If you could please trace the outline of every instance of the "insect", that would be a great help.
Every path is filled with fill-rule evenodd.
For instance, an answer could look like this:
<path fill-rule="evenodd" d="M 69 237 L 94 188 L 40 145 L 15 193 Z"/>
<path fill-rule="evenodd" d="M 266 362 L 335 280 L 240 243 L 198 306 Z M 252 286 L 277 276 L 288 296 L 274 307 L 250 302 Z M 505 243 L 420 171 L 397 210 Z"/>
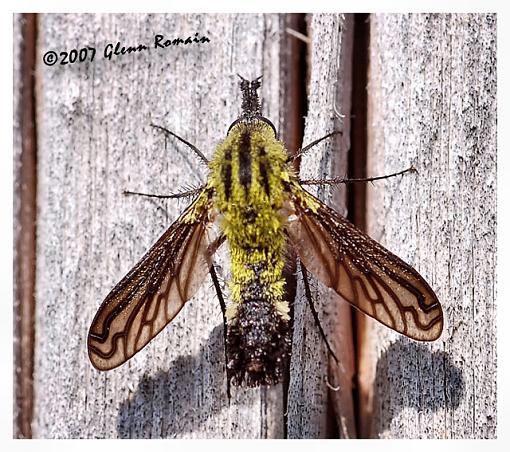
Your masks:
<path fill-rule="evenodd" d="M 254 386 L 274 384 L 282 380 L 290 350 L 289 303 L 284 298 L 285 282 L 283 277 L 286 249 L 293 247 L 305 268 L 355 307 L 387 326 L 413 339 L 424 341 L 436 340 L 440 335 L 443 325 L 442 309 L 436 296 L 425 280 L 412 268 L 304 189 L 292 165 L 293 158 L 278 139 L 274 125 L 262 115 L 257 90 L 262 85 L 259 78 L 250 82 L 241 78 L 242 114 L 229 128 L 225 139 L 218 145 L 210 162 L 208 179 L 205 185 L 191 192 L 195 199 L 125 277 L 116 285 L 103 302 L 92 322 L 88 336 L 88 351 L 91 362 L 98 370 L 109 370 L 121 365 L 139 351 L 168 324 L 195 293 L 212 266 L 212 256 L 223 241 L 228 244 L 231 263 L 230 300 L 227 306 L 220 298 L 224 321 L 228 384 Z M 208 161 L 197 148 L 171 133 L 196 151 L 201 159 Z M 215 222 L 219 225 L 219 233 L 213 237 L 211 225 Z M 302 153 L 332 133 L 302 149 Z"/>

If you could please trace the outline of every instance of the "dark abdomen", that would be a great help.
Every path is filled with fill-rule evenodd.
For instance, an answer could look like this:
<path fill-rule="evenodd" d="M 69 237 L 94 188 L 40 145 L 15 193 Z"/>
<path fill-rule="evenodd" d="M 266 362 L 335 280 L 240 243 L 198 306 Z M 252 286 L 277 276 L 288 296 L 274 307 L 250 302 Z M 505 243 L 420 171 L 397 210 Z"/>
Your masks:
<path fill-rule="evenodd" d="M 276 309 L 275 298 L 271 295 L 273 289 L 268 281 L 264 281 L 260 276 L 265 274 L 264 263 L 258 263 L 254 269 L 254 277 L 251 281 L 247 281 L 241 288 L 241 301 L 236 312 L 236 316 L 229 321 L 227 332 L 227 376 L 233 384 L 240 385 L 245 381 L 247 386 L 272 385 L 281 381 L 285 371 L 290 348 L 290 337 L 288 320 L 284 319 Z"/>

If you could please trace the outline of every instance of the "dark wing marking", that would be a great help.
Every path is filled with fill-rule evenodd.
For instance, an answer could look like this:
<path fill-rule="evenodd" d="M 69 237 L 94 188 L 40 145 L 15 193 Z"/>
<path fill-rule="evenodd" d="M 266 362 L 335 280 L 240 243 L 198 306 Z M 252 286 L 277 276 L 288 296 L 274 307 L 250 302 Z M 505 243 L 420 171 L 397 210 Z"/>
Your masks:
<path fill-rule="evenodd" d="M 435 340 L 441 335 L 443 324 L 443 316 L 440 304 L 434 292 L 418 272 L 364 233 L 333 210 L 307 192 L 305 194 L 320 204 L 316 213 L 303 206 L 300 200 L 303 196 L 292 196 L 297 218 L 289 223 L 287 227 L 289 237 L 305 267 L 313 273 L 327 286 L 333 289 L 346 300 L 366 314 L 376 319 L 387 326 L 413 339 L 425 341 Z"/>
<path fill-rule="evenodd" d="M 193 222 L 181 221 L 191 209 L 196 208 L 193 203 L 168 229 L 136 265 L 114 288 L 101 305 L 91 325 L 88 336 L 88 351 L 91 362 L 98 370 L 109 370 L 122 364 L 140 350 L 166 326 L 178 313 L 187 301 L 193 296 L 208 272 L 209 267 L 207 251 L 208 243 L 206 229 L 208 223 L 207 216 L 207 207 L 201 207 Z"/>

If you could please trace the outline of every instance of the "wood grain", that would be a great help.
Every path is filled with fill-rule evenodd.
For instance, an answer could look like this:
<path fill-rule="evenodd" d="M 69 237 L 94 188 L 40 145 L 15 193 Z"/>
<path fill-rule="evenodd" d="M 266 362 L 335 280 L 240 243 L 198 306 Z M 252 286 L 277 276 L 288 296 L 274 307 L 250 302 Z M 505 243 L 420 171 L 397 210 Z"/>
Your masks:
<path fill-rule="evenodd" d="M 38 88 L 39 157 L 37 302 L 34 434 L 41 438 L 246 438 L 283 437 L 283 411 L 281 387 L 258 390 L 234 389 L 230 407 L 226 395 L 221 309 L 209 279 L 169 327 L 124 366 L 104 374 L 91 368 L 86 351 L 86 335 L 95 311 L 109 291 L 181 212 L 187 201 L 158 201 L 122 196 L 123 189 L 157 193 L 169 193 L 204 180 L 206 171 L 188 148 L 149 126 L 152 121 L 185 137 L 209 156 L 240 111 L 237 72 L 250 79 L 263 74 L 263 112 L 279 124 L 279 38 L 279 15 L 72 15 L 40 15 L 38 63 L 47 50 L 64 51 L 91 45 L 99 49 L 94 62 L 62 66 L 38 66 Z M 158 32 L 172 38 L 192 36 L 197 32 L 210 38 L 210 43 L 192 46 L 177 46 L 126 55 L 109 60 L 102 58 L 102 49 L 108 43 L 127 45 L 150 44 Z M 226 278 L 224 261 L 220 261 L 220 276 Z"/>
<path fill-rule="evenodd" d="M 368 214 L 368 232 L 417 269 L 435 290 L 444 308 L 446 326 L 440 340 L 428 345 L 412 342 L 370 321 L 360 353 L 361 406 L 365 412 L 362 436 L 396 438 L 494 438 L 496 434 L 496 149 L 496 16 L 492 14 L 449 15 L 376 15 L 371 17 L 370 69 L 369 74 L 369 126 L 368 173 L 374 175 L 387 174 L 414 164 L 419 174 L 392 179 L 369 188 Z"/>
<path fill-rule="evenodd" d="M 123 196 L 122 190 L 168 193 L 204 182 L 207 171 L 187 147 L 149 126 L 154 122 L 186 138 L 209 156 L 240 111 L 237 72 L 249 79 L 263 74 L 263 111 L 293 148 L 299 145 L 301 109 L 307 104 L 304 145 L 338 128 L 344 135 L 317 145 L 301 161 L 302 178 L 345 176 L 350 145 L 353 15 L 323 14 L 306 15 L 308 48 L 296 44 L 285 29 L 302 26 L 302 18 L 271 14 L 188 15 L 112 14 L 38 14 L 38 45 L 36 57 L 37 195 L 36 301 L 33 436 L 39 438 L 276 438 L 375 437 L 402 438 L 494 438 L 496 434 L 496 18 L 494 14 L 370 15 L 370 64 L 368 76 L 368 175 L 388 174 L 414 164 L 419 173 L 368 185 L 367 232 L 418 270 L 433 287 L 443 305 L 447 324 L 440 340 L 431 344 L 415 343 L 369 320 L 357 324 L 360 342 L 355 346 L 350 307 L 311 277 L 313 299 L 340 364 L 329 358 L 303 294 L 302 276 L 297 277 L 293 347 L 288 396 L 281 385 L 268 389 L 234 389 L 230 406 L 226 397 L 221 310 L 209 278 L 169 327 L 124 366 L 104 374 L 93 369 L 86 354 L 86 333 L 98 306 L 112 288 L 185 208 L 188 201 L 165 201 Z M 152 46 L 155 34 L 185 38 L 197 34 L 208 36 L 210 43 L 150 50 L 104 59 L 105 44 Z M 41 62 L 44 52 L 96 47 L 94 62 L 47 66 Z M 346 187 L 309 189 L 345 216 Z M 217 270 L 226 293 L 228 274 L 227 255 L 218 255 Z M 14 166 L 20 162 L 19 124 L 15 121 Z M 299 46 L 300 71 L 289 76 Z M 16 405 L 14 415 L 32 416 Z M 15 213 L 23 207 L 15 196 Z"/>

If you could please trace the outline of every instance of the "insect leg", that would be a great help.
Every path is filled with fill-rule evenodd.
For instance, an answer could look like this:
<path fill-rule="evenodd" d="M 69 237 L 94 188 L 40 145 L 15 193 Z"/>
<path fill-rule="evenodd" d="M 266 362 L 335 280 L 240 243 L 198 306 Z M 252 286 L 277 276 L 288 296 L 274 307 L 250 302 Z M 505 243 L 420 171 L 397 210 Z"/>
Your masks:
<path fill-rule="evenodd" d="M 315 309 L 313 302 L 308 278 L 308 274 L 304 265 L 300 262 L 301 273 L 302 273 L 305 291 L 305 295 L 307 299 L 314 318 L 315 322 L 326 345 L 329 352 L 333 357 L 338 364 L 339 361 L 332 349 L 326 336 L 321 324 L 316 310 Z"/>
<path fill-rule="evenodd" d="M 397 176 L 402 175 L 408 172 L 417 173 L 416 167 L 412 166 L 401 171 L 387 175 L 367 178 L 356 178 L 352 179 L 344 178 L 337 177 L 332 179 L 315 179 L 301 180 L 299 181 L 301 185 L 335 185 L 351 183 L 362 182 L 373 182 L 373 181 L 385 179 Z"/>
<path fill-rule="evenodd" d="M 226 306 L 221 289 L 217 275 L 213 265 L 211 265 L 209 270 L 220 304 L 222 312 L 223 320 L 223 334 L 224 338 L 225 360 L 225 365 L 227 380 L 227 396 L 230 405 L 231 394 L 230 389 L 230 379 L 228 373 L 227 367 L 228 363 L 227 358 L 227 325 L 226 310 Z"/>
<path fill-rule="evenodd" d="M 167 134 L 172 136 L 176 138 L 185 144 L 192 149 L 201 161 L 207 165 L 209 161 L 201 151 L 195 146 L 173 132 L 165 128 L 155 124 L 151 123 L 150 125 L 155 128 L 159 129 Z"/>
<path fill-rule="evenodd" d="M 205 187 L 203 184 L 202 186 L 189 190 L 179 193 L 171 194 L 167 195 L 151 194 L 124 190 L 123 193 L 125 195 L 136 195 L 154 198 L 166 199 L 171 198 L 175 199 L 194 196 L 200 193 Z"/>
<path fill-rule="evenodd" d="M 314 146 L 326 139 L 337 134 L 343 135 L 341 131 L 333 131 L 322 137 L 310 143 L 301 149 L 288 160 L 293 161 L 303 155 Z"/>

